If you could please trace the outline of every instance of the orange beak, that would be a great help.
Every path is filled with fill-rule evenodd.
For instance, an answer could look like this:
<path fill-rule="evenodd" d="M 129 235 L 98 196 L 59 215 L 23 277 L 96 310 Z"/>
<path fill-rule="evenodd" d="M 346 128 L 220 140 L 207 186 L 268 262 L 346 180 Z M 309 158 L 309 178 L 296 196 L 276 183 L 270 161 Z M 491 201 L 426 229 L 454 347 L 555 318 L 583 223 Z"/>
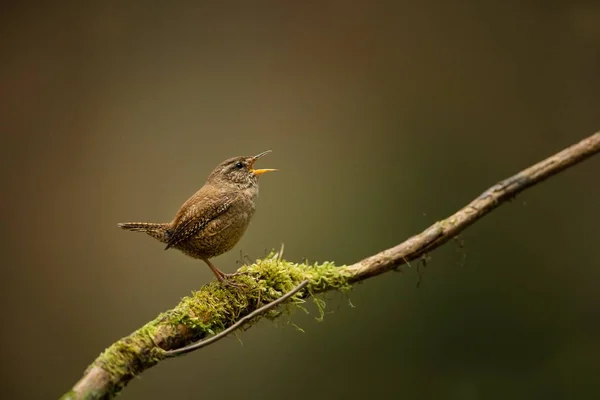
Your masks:
<path fill-rule="evenodd" d="M 270 152 L 271 152 L 271 150 L 267 150 L 267 151 L 261 153 L 253 157 L 252 158 L 250 162 L 250 171 L 256 175 L 260 175 L 269 172 L 273 172 L 278 170 L 276 169 L 254 169 L 253 166 L 257 159 Z"/>

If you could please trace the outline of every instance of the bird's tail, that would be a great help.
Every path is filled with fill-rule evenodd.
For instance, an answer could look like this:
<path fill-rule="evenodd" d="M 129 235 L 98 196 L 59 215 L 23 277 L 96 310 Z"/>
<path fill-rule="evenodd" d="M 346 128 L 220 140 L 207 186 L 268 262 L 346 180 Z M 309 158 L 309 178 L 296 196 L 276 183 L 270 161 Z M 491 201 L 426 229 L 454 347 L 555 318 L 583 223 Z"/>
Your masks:
<path fill-rule="evenodd" d="M 139 232 L 143 232 L 155 238 L 162 242 L 167 242 L 168 240 L 167 236 L 169 224 L 165 223 L 157 223 L 135 222 L 129 222 L 125 223 L 118 223 L 117 225 L 121 228 L 127 230 Z"/>

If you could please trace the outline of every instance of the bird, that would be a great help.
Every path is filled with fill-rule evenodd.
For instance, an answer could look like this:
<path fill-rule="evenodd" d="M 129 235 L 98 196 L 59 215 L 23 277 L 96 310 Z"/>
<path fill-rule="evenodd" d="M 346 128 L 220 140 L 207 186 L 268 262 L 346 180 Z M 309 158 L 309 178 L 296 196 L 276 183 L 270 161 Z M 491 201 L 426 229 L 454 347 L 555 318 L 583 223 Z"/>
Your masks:
<path fill-rule="evenodd" d="M 145 233 L 166 245 L 165 249 L 176 249 L 193 258 L 203 260 L 221 283 L 236 286 L 230 280 L 235 274 L 227 274 L 218 269 L 210 260 L 232 249 L 239 241 L 247 229 L 256 209 L 256 203 L 259 193 L 259 176 L 265 173 L 277 171 L 277 169 L 254 169 L 254 164 L 258 159 L 271 151 L 271 149 L 254 156 L 240 156 L 227 159 L 218 165 L 209 175 L 204 185 L 181 206 L 171 222 L 158 223 L 146 222 L 133 222 L 117 223 L 118 227 L 126 230 Z"/>

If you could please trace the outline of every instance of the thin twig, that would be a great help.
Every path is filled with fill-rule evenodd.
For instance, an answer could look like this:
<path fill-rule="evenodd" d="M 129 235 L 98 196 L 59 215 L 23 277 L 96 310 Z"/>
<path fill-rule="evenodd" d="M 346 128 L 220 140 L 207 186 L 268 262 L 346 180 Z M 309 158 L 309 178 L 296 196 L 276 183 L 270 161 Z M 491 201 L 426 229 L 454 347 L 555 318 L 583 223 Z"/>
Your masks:
<path fill-rule="evenodd" d="M 346 267 L 346 271 L 351 275 L 351 282 L 357 282 L 387 272 L 419 257 L 449 241 L 472 224 L 524 190 L 600 152 L 600 132 L 593 135 L 534 165 L 494 185 L 485 191 L 470 203 L 446 219 L 437 222 L 419 234 L 412 237 L 398 245 L 367 258 L 355 264 Z"/>
<path fill-rule="evenodd" d="M 272 308 L 284 302 L 309 284 L 308 280 L 303 280 L 301 283 L 281 297 L 255 310 L 249 314 L 239 319 L 237 322 L 226 329 L 211 337 L 205 340 L 200 341 L 185 347 L 165 352 L 165 356 L 168 358 L 174 357 L 189 353 L 216 342 L 242 326 L 247 322 L 251 321 L 252 319 L 265 313 Z"/>

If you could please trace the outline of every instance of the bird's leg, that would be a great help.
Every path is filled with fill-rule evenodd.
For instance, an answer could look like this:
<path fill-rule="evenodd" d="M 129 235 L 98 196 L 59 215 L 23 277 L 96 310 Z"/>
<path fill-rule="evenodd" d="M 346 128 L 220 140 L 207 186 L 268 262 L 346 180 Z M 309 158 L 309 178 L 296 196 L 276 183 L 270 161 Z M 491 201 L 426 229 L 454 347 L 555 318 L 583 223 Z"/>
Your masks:
<path fill-rule="evenodd" d="M 220 282 L 222 282 L 225 278 L 225 273 L 222 272 L 207 259 L 203 259 L 204 262 L 208 265 L 211 270 L 215 275 Z"/>
<path fill-rule="evenodd" d="M 243 285 L 233 283 L 229 279 L 237 275 L 237 273 L 231 274 L 227 274 L 221 271 L 211 262 L 207 259 L 203 259 L 203 260 L 209 267 L 212 271 L 216 277 L 222 284 L 236 287 L 242 287 Z"/>

